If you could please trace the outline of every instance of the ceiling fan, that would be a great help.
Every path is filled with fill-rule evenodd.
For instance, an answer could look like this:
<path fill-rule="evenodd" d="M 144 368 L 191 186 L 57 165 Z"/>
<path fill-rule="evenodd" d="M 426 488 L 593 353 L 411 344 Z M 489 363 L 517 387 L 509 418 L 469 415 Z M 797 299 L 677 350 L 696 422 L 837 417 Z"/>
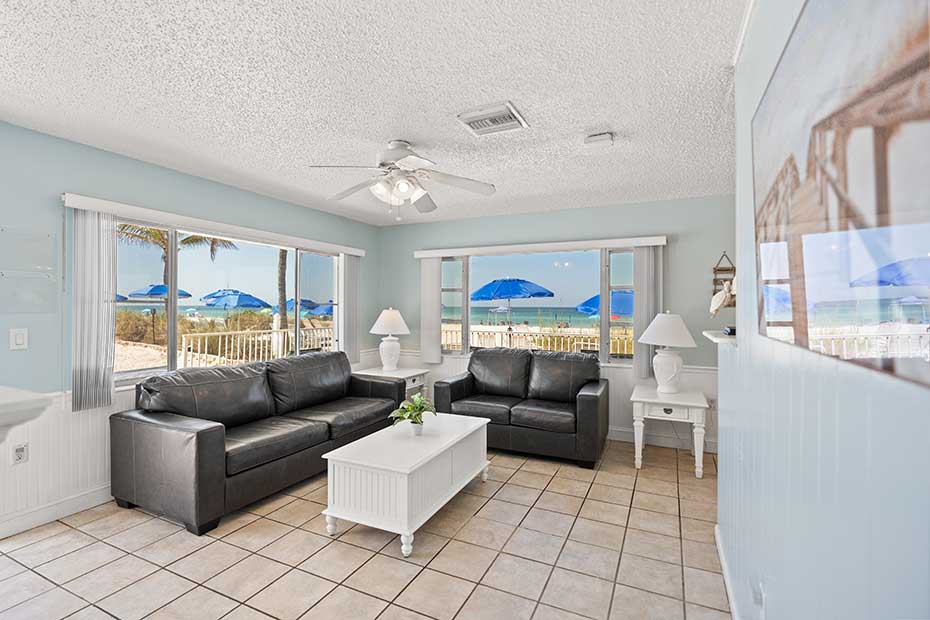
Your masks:
<path fill-rule="evenodd" d="M 435 183 L 454 187 L 487 196 L 492 195 L 496 190 L 495 185 L 434 170 L 435 163 L 416 154 L 412 149 L 410 143 L 402 140 L 389 141 L 387 150 L 379 153 L 377 166 L 356 166 L 328 165 L 310 166 L 310 168 L 327 169 L 354 169 L 376 171 L 377 175 L 332 196 L 329 200 L 341 200 L 366 188 L 376 197 L 389 205 L 395 219 L 400 220 L 399 208 L 405 204 L 411 204 L 421 213 L 428 213 L 436 210 L 437 206 L 428 193 L 430 184 Z"/>

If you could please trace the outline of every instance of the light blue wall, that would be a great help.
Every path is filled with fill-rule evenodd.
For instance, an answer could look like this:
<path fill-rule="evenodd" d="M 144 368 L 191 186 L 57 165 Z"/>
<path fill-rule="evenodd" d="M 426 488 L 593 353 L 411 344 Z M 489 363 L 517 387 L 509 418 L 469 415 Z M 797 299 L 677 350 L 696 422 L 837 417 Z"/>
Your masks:
<path fill-rule="evenodd" d="M 410 349 L 418 349 L 419 303 L 419 266 L 413 255 L 414 250 L 487 245 L 667 235 L 665 286 L 665 307 L 682 315 L 698 344 L 698 349 L 683 351 L 685 364 L 716 366 L 716 349 L 700 335 L 702 330 L 719 329 L 733 322 L 733 309 L 726 309 L 715 318 L 708 313 L 712 284 L 712 268 L 725 249 L 732 257 L 734 250 L 734 205 L 732 196 L 711 197 L 567 210 L 534 214 L 478 218 L 429 224 L 400 226 L 387 229 L 382 234 L 381 300 L 384 307 L 391 305 L 400 309 L 413 334 L 401 338 L 402 347 Z"/>
<path fill-rule="evenodd" d="M 367 249 L 368 256 L 362 260 L 360 327 L 373 324 L 378 311 L 379 230 L 375 227 L 333 215 L 277 200 L 5 123 L 0 123 L 0 225 L 26 229 L 37 233 L 54 232 L 61 240 L 64 212 L 60 197 L 63 192 L 77 193 L 210 220 Z M 0 384 L 39 390 L 59 390 L 63 388 L 63 369 L 67 369 L 68 348 L 66 342 L 68 300 L 63 297 L 60 306 L 45 314 L 0 314 Z M 30 346 L 28 351 L 10 352 L 6 341 L 10 327 L 29 328 Z M 377 340 L 362 329 L 361 347 L 376 346 Z"/>
<path fill-rule="evenodd" d="M 753 589 L 765 590 L 765 620 L 930 618 L 930 389 L 757 335 L 757 317 L 750 121 L 801 8 L 804 0 L 759 0 L 756 4 L 736 74 L 738 309 L 739 347 L 721 347 L 719 375 L 718 453 L 720 457 L 718 515 L 721 544 L 740 620 L 762 619 L 764 610 L 753 602 Z"/>

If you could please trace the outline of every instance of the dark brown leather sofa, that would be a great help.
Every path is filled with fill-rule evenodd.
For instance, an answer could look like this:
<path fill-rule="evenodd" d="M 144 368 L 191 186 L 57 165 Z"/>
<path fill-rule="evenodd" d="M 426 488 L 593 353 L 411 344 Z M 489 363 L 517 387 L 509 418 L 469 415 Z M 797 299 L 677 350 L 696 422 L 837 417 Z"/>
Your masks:
<path fill-rule="evenodd" d="M 190 532 L 200 535 L 216 527 L 222 516 L 325 470 L 324 453 L 389 425 L 388 416 L 404 399 L 404 380 L 364 378 L 352 375 L 347 357 L 342 352 L 316 352 L 271 361 L 232 367 L 184 369 L 151 377 L 137 385 L 136 409 L 111 415 L 111 491 L 120 507 L 139 506 L 184 524 Z"/>
<path fill-rule="evenodd" d="M 434 383 L 436 411 L 490 418 L 487 428 L 487 447 L 575 460 L 582 466 L 593 468 L 601 455 L 607 437 L 609 418 L 608 381 L 600 378 L 599 360 L 596 355 L 500 348 L 474 350 L 470 358 L 467 373 Z"/>

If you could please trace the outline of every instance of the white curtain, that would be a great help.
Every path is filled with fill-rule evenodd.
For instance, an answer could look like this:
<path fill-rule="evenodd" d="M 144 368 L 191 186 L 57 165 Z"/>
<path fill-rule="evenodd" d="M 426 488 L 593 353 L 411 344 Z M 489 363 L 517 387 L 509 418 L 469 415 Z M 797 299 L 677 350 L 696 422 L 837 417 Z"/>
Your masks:
<path fill-rule="evenodd" d="M 420 347 L 422 362 L 440 364 L 442 360 L 441 325 L 441 272 L 442 258 L 425 258 L 420 260 Z"/>
<path fill-rule="evenodd" d="M 359 329 L 358 310 L 360 302 L 360 288 L 359 284 L 360 272 L 360 257 L 353 255 L 341 254 L 342 265 L 338 306 L 341 315 L 338 325 L 341 348 L 346 354 L 350 363 L 358 363 L 360 358 L 359 347 Z"/>
<path fill-rule="evenodd" d="M 113 215 L 91 211 L 75 209 L 73 213 L 73 276 L 72 357 L 72 407 L 75 412 L 110 405 L 112 400 L 115 349 L 116 243 L 116 220 Z"/>
<path fill-rule="evenodd" d="M 638 339 L 661 309 L 662 285 L 662 276 L 661 245 L 634 248 L 634 343 L 633 369 L 637 379 L 647 379 L 652 376 L 652 359 L 654 355 L 654 347 L 638 343 Z"/>

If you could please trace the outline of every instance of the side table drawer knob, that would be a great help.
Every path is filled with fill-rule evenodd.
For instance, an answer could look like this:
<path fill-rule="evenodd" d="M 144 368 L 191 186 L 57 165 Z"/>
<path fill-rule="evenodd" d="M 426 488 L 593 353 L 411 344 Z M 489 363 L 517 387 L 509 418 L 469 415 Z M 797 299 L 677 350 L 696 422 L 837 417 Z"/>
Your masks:
<path fill-rule="evenodd" d="M 663 411 L 666 414 L 671 414 L 673 413 L 673 409 L 671 408 L 664 408 Z"/>

